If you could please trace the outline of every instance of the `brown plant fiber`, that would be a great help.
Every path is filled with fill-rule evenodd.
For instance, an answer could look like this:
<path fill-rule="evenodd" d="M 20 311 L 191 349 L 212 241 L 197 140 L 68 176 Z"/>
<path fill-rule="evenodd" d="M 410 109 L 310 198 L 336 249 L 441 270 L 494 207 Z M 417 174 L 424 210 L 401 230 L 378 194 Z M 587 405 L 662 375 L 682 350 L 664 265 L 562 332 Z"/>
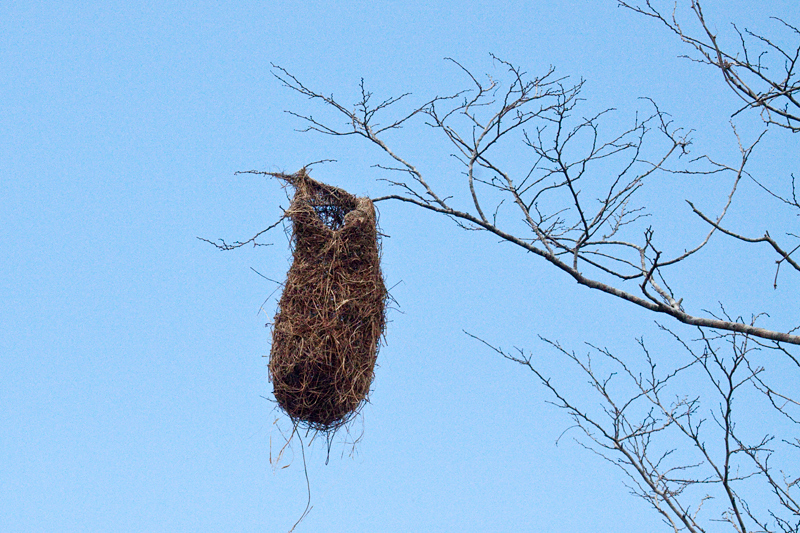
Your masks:
<path fill-rule="evenodd" d="M 312 429 L 330 432 L 342 426 L 357 412 L 367 398 L 373 379 L 380 339 L 384 329 L 387 294 L 380 269 L 380 253 L 374 205 L 368 198 L 358 198 L 341 189 L 315 181 L 303 169 L 292 175 L 276 175 L 294 187 L 295 193 L 286 215 L 292 222 L 293 259 L 275 317 L 269 370 L 276 400 L 292 420 Z"/>

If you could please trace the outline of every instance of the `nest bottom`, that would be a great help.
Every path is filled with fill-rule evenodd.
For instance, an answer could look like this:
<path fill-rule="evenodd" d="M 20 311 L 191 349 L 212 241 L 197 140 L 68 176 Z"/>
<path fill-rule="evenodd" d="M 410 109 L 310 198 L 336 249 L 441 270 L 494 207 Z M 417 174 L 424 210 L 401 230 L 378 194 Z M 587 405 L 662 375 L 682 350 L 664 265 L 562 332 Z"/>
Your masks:
<path fill-rule="evenodd" d="M 357 411 L 360 405 L 367 397 L 373 377 L 374 358 L 355 365 L 346 361 L 332 361 L 327 357 L 315 357 L 312 353 L 298 358 L 274 356 L 270 364 L 275 397 L 282 409 L 293 419 L 300 421 L 305 425 L 314 429 L 325 430 L 335 429 L 348 421 Z"/>

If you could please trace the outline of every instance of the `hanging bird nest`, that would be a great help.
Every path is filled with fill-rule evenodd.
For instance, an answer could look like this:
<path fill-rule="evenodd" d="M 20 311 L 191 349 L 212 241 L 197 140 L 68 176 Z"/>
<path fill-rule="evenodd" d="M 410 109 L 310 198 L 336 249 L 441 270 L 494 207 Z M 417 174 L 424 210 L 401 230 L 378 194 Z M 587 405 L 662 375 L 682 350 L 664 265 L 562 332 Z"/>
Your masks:
<path fill-rule="evenodd" d="M 277 174 L 296 190 L 286 215 L 292 222 L 293 259 L 275 317 L 269 371 L 276 401 L 292 420 L 312 429 L 333 432 L 347 422 L 366 401 L 373 379 L 380 339 L 384 329 L 387 294 L 380 269 L 380 255 L 375 209 L 370 199 L 356 197 L 343 190 L 315 181 L 303 169 L 293 175 Z"/>

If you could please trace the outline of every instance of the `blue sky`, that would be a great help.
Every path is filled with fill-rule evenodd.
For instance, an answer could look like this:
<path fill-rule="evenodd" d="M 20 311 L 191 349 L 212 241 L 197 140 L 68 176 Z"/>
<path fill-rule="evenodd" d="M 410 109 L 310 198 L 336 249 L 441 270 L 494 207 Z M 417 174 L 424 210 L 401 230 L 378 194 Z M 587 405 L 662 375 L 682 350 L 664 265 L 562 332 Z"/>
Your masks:
<path fill-rule="evenodd" d="M 586 78 L 586 109 L 619 108 L 614 120 L 627 124 L 641 95 L 652 97 L 680 123 L 697 129 L 696 144 L 721 158 L 736 156 L 727 117 L 737 104 L 712 72 L 676 56 L 687 51 L 659 27 L 604 0 L 595 2 L 307 2 L 301 3 L 5 2 L 0 19 L 0 242 L 4 258 L 0 263 L 0 523 L 5 531 L 287 531 L 305 508 L 306 483 L 297 443 L 276 468 L 271 465 L 289 425 L 271 402 L 266 366 L 276 287 L 251 271 L 282 280 L 291 260 L 287 239 L 278 229 L 266 238 L 274 246 L 221 253 L 194 237 L 244 239 L 276 221 L 287 198 L 276 182 L 233 172 L 241 170 L 295 171 L 307 162 L 330 157 L 339 161 L 315 168 L 313 176 L 363 196 L 388 192 L 373 164 L 386 161 L 365 143 L 298 133 L 299 122 L 283 110 L 323 114 L 310 102 L 286 90 L 270 73 L 270 63 L 281 65 L 313 87 L 354 103 L 362 76 L 379 97 L 411 91 L 413 103 L 466 86 L 466 80 L 443 57 L 454 57 L 477 73 L 494 71 L 490 52 L 535 73 L 554 65 L 562 75 Z M 387 201 L 379 205 L 383 233 L 383 269 L 399 308 L 391 312 L 370 402 L 353 431 L 364 434 L 352 458 L 338 439 L 328 464 L 321 440 L 305 449 L 314 507 L 297 531 L 654 531 L 660 521 L 643 502 L 629 496 L 621 473 L 567 438 L 555 441 L 570 424 L 529 374 L 464 335 L 464 329 L 503 346 L 529 347 L 552 374 L 561 375 L 557 354 L 538 341 L 539 334 L 579 349 L 583 340 L 633 354 L 639 335 L 666 346 L 648 314 L 576 286 L 568 277 L 484 234 L 462 232 L 446 219 Z M 710 280 L 685 271 L 680 279 L 698 309 L 723 299 L 742 313 L 768 309 L 778 325 L 795 305 L 796 291 L 772 291 L 772 267 L 731 268 L 751 259 L 714 243 L 705 259 L 720 276 Z M 431 175 L 456 175 L 448 150 L 418 123 L 389 138 Z M 720 185 L 667 178 L 652 195 L 656 220 L 676 229 L 691 215 L 682 200 Z M 763 3 L 708 1 L 705 10 L 723 28 L 731 20 L 769 29 Z M 786 176 L 796 140 L 773 134 L 752 163 L 765 175 Z M 767 199 L 760 197 L 732 213 L 733 220 L 760 220 L 771 211 Z M 768 2 L 770 9 L 798 20 L 796 2 Z M 760 124 L 742 119 L 745 135 L 754 135 Z"/>

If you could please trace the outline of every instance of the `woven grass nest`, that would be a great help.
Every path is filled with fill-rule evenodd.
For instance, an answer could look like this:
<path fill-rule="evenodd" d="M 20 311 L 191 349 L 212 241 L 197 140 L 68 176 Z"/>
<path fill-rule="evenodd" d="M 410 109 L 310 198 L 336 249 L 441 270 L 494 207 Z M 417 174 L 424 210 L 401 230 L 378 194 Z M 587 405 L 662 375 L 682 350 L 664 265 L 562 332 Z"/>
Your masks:
<path fill-rule="evenodd" d="M 315 181 L 303 169 L 292 175 L 276 175 L 296 189 L 292 202 L 285 214 L 292 222 L 293 259 L 274 320 L 269 372 L 276 400 L 293 421 L 311 429 L 333 432 L 351 419 L 367 399 L 373 379 L 379 344 L 384 330 L 387 295 L 380 268 L 380 252 L 374 205 L 368 198 L 358 198 L 341 189 Z"/>

